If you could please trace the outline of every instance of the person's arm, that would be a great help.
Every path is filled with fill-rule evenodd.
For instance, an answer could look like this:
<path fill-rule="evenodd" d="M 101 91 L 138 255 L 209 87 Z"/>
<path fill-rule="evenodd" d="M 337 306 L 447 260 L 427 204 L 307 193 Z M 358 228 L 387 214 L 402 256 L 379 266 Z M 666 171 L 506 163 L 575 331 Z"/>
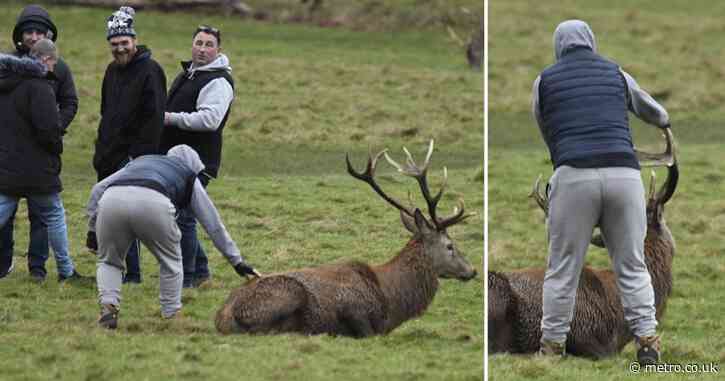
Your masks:
<path fill-rule="evenodd" d="M 532 113 L 541 133 L 542 137 L 548 146 L 548 141 L 547 136 L 544 129 L 544 123 L 541 114 L 540 106 L 539 91 L 541 76 L 537 76 L 533 84 L 532 95 Z"/>
<path fill-rule="evenodd" d="M 197 111 L 191 113 L 181 112 L 167 112 L 165 118 L 167 125 L 175 126 L 183 130 L 202 132 L 212 132 L 218 129 L 229 108 L 234 96 L 232 87 L 225 78 L 217 78 L 206 85 L 201 90 L 197 98 L 196 107 Z"/>
<path fill-rule="evenodd" d="M 216 208 L 208 196 L 206 191 L 199 180 L 195 179 L 194 187 L 191 198 L 190 207 L 196 218 L 210 237 L 215 246 L 233 267 L 235 267 L 244 261 L 236 244 L 232 239 L 224 225 Z"/>
<path fill-rule="evenodd" d="M 29 93 L 28 98 L 27 109 L 31 111 L 29 114 L 33 136 L 36 141 L 45 151 L 59 156 L 63 151 L 62 136 L 58 121 L 59 117 L 54 95 L 52 88 L 49 83 L 44 80 L 33 80 L 34 82 L 28 88 Z"/>
<path fill-rule="evenodd" d="M 64 134 L 77 113 L 78 105 L 78 98 L 72 74 L 70 70 L 64 62 L 60 60 L 56 66 L 56 73 L 58 77 L 58 82 L 59 86 L 57 95 L 55 94 L 59 110 L 60 126 Z"/>
<path fill-rule="evenodd" d="M 119 177 L 123 169 L 121 169 L 110 176 L 99 182 L 92 188 L 88 203 L 87 202 L 86 213 L 89 219 L 88 222 L 88 232 L 96 232 L 96 221 L 98 210 L 98 204 L 103 194 L 108 187 L 115 179 Z"/>
<path fill-rule="evenodd" d="M 163 127 L 166 96 L 166 80 L 162 69 L 156 64 L 157 68 L 146 76 L 141 97 L 138 103 L 141 109 L 139 113 L 139 119 L 138 134 L 135 142 L 130 145 L 129 152 L 131 158 L 149 154 L 158 154 L 161 132 Z"/>
<path fill-rule="evenodd" d="M 638 118 L 647 123 L 662 128 L 669 127 L 669 117 L 667 111 L 645 91 L 640 87 L 633 77 L 620 68 L 620 71 L 625 78 L 628 89 L 629 100 L 628 104 L 629 110 L 635 114 Z"/>

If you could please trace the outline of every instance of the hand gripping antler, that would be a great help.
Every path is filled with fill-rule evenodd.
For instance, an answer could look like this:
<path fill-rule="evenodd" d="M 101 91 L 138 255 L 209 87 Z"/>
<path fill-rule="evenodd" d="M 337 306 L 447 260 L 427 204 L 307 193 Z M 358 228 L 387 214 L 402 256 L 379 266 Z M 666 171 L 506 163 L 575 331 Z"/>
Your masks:
<path fill-rule="evenodd" d="M 415 162 L 407 148 L 403 148 L 406 155 L 406 165 L 404 166 L 397 163 L 384 150 L 383 153 L 387 161 L 405 175 L 415 178 L 419 185 L 422 194 L 428 206 L 429 214 L 433 223 L 438 230 L 444 230 L 450 226 L 460 222 L 469 217 L 476 214 L 474 213 L 465 215 L 465 206 L 462 199 L 459 202 L 459 207 L 456 207 L 452 215 L 445 218 L 438 218 L 436 213 L 437 205 L 441 198 L 444 190 L 447 185 L 447 170 L 445 166 L 443 169 L 443 182 L 440 189 L 436 195 L 432 197 L 431 196 L 427 180 L 427 172 L 434 146 L 434 141 L 431 139 L 424 163 L 419 167 Z"/>

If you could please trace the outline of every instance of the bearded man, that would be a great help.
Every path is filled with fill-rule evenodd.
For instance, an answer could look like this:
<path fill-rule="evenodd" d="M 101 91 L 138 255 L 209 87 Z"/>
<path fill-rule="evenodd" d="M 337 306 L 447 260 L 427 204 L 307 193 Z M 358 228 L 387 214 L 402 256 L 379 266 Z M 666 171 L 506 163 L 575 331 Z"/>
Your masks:
<path fill-rule="evenodd" d="M 134 28 L 134 9 L 130 7 L 122 7 L 107 19 L 107 38 L 114 61 L 108 65 L 103 79 L 101 105 L 101 116 L 95 148 L 93 163 L 99 181 L 109 176 L 138 156 L 159 153 L 159 143 L 163 126 L 166 97 L 166 78 L 163 70 L 159 64 L 151 58 L 151 52 L 146 46 L 137 44 L 136 32 Z M 126 267 L 125 282 L 141 283 L 138 252 L 140 246 L 136 240 L 131 246 L 126 257 Z"/>

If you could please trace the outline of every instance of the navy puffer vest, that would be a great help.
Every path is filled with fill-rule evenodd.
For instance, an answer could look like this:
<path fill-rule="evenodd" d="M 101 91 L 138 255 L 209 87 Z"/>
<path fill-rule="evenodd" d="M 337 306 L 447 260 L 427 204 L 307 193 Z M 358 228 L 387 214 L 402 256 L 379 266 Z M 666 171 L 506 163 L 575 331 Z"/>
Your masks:
<path fill-rule="evenodd" d="M 163 155 L 145 155 L 131 161 L 124 169 L 120 177 L 112 182 L 108 186 L 139 186 L 153 189 L 167 196 L 178 210 L 187 207 L 191 199 L 194 183 L 197 175 L 190 168 L 177 158 Z"/>
<path fill-rule="evenodd" d="M 628 105 L 626 81 L 617 64 L 607 60 L 586 48 L 579 48 L 565 53 L 558 62 L 542 71 L 539 89 L 540 114 L 543 120 L 546 140 L 554 168 L 564 165 L 580 168 L 621 167 L 640 169 L 633 147 L 628 120 Z"/>

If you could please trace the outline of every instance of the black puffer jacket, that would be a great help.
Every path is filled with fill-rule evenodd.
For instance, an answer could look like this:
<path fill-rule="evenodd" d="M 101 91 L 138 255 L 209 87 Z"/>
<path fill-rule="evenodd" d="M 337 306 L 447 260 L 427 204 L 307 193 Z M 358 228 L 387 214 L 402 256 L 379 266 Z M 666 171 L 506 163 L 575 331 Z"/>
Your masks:
<path fill-rule="evenodd" d="M 60 179 L 62 144 L 62 131 L 58 124 L 58 113 L 53 91 L 46 77 L 47 73 L 45 66 L 30 58 L 20 58 L 10 55 L 0 54 L 0 193 L 17 196 L 22 196 L 60 192 L 62 188 Z"/>
<path fill-rule="evenodd" d="M 60 125 L 65 132 L 77 113 L 78 105 L 78 98 L 71 70 L 61 57 L 54 68 L 54 77 L 50 82 L 55 94 L 56 102 L 59 108 L 59 117 Z M 19 57 L 27 56 L 28 52 L 28 48 L 22 43 L 22 27 L 24 24 L 31 23 L 44 25 L 52 35 L 51 40 L 55 42 L 58 37 L 58 32 L 56 27 L 47 11 L 43 8 L 37 5 L 28 5 L 21 11 L 13 31 L 13 40 L 16 51 L 15 55 Z"/>
<path fill-rule="evenodd" d="M 108 65 L 102 85 L 101 116 L 93 163 L 100 179 L 104 178 L 116 171 L 131 157 L 158 153 L 160 137 L 163 125 L 166 97 L 166 77 L 160 65 L 151 58 L 151 51 L 139 45 L 137 53 L 126 66 L 121 66 L 113 62 Z"/>

